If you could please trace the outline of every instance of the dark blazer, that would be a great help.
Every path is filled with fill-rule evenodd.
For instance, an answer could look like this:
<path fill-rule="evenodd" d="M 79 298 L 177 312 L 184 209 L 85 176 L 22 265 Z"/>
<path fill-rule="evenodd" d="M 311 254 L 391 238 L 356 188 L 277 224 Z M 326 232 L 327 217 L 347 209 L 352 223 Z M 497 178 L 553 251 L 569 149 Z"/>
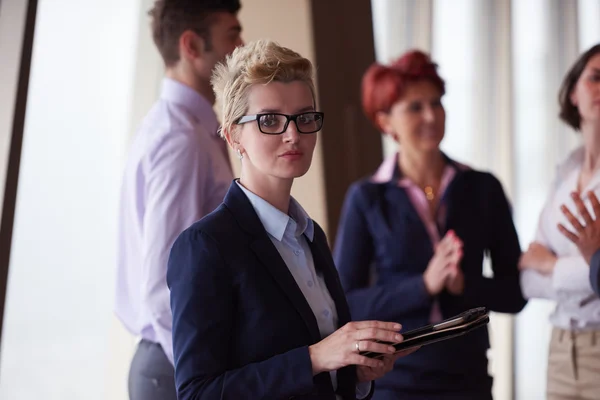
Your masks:
<path fill-rule="evenodd" d="M 334 257 L 353 317 L 357 319 L 377 319 L 401 322 L 404 331 L 428 324 L 433 301 L 424 287 L 423 274 L 434 253 L 433 245 L 426 229 L 404 188 L 398 186 L 396 178 L 389 182 L 379 183 L 366 179 L 352 185 L 347 194 L 337 235 Z M 441 238 L 449 230 L 454 230 L 464 243 L 461 267 L 465 277 L 465 290 L 462 296 L 454 296 L 445 290 L 437 297 L 443 316 L 447 318 L 473 307 L 485 306 L 496 312 L 517 313 L 527 304 L 520 289 L 518 265 L 521 250 L 508 202 L 499 181 L 492 174 L 459 168 L 452 160 L 446 159 L 458 170 L 440 202 L 445 211 L 445 221 L 439 228 Z M 488 375 L 486 351 L 489 346 L 488 329 L 480 329 L 466 336 L 426 346 L 413 354 L 398 360 L 394 370 L 378 381 L 378 391 L 390 390 L 408 394 L 416 392 L 427 398 L 435 393 L 460 394 L 465 398 L 489 398 L 491 389 L 491 379 Z M 482 276 L 483 255 L 490 255 L 493 274 L 491 278 Z"/>
<path fill-rule="evenodd" d="M 168 265 L 167 281 L 171 291 L 171 305 L 173 316 L 173 336 L 176 386 L 179 400 L 198 399 L 335 399 L 329 372 L 313 376 L 308 347 L 322 339 L 314 314 L 243 191 L 233 182 L 222 204 L 213 212 L 194 224 L 180 235 L 173 245 Z M 316 269 L 322 272 L 329 291 L 336 305 L 340 327 L 350 321 L 349 309 L 322 229 L 316 224 L 313 242 L 307 239 L 311 249 Z M 347 367 L 338 371 L 338 394 L 345 399 L 355 399 L 356 367 Z"/>
<path fill-rule="evenodd" d="M 590 265 L 590 282 L 595 293 L 600 296 L 600 249 L 593 254 Z"/>

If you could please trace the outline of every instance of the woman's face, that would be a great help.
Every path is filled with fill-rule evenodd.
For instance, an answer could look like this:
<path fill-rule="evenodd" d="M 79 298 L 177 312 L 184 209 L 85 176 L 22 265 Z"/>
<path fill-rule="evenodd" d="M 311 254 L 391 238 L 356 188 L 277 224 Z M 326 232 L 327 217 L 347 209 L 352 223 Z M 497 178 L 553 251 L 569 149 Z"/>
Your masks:
<path fill-rule="evenodd" d="M 394 104 L 389 113 L 381 113 L 377 116 L 383 130 L 401 144 L 403 152 L 415 152 L 422 153 L 437 150 L 444 136 L 445 126 L 445 111 L 441 101 L 442 93 L 434 84 L 426 80 L 410 83 L 406 88 L 403 97 Z"/>
<path fill-rule="evenodd" d="M 300 81 L 294 81 L 287 83 L 273 81 L 265 85 L 254 85 L 250 90 L 248 97 L 248 110 L 246 115 L 277 113 L 289 115 L 299 115 L 295 122 L 290 120 L 283 134 L 267 134 L 260 131 L 273 132 L 282 130 L 286 122 L 285 116 L 268 115 L 259 119 L 259 123 L 255 120 L 242 124 L 237 137 L 238 141 L 237 146 L 243 156 L 242 165 L 242 176 L 255 180 L 292 180 L 303 175 L 309 170 L 317 138 L 317 133 L 299 133 L 298 125 L 302 131 L 309 131 L 321 126 L 322 122 L 319 116 L 310 113 L 315 111 L 313 95 L 308 85 Z"/>
<path fill-rule="evenodd" d="M 597 54 L 589 60 L 577 82 L 571 94 L 571 102 L 577 107 L 583 123 L 587 122 L 600 120 L 600 54 Z"/>

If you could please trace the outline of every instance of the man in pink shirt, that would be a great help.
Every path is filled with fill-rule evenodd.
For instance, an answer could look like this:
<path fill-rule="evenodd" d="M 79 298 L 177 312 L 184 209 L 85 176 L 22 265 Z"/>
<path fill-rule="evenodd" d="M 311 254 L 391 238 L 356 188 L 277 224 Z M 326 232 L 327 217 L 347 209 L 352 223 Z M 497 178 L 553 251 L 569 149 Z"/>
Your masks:
<path fill-rule="evenodd" d="M 150 12 L 153 39 L 165 63 L 166 71 L 160 97 L 142 122 L 132 144 L 124 173 L 120 208 L 116 315 L 130 332 L 141 339 L 131 365 L 129 377 L 130 400 L 176 400 L 174 377 L 172 339 L 172 317 L 166 280 L 167 261 L 170 249 L 177 236 L 192 223 L 214 210 L 221 202 L 233 178 L 225 142 L 218 135 L 219 124 L 213 109 L 215 98 L 210 82 L 213 67 L 242 43 L 241 27 L 236 15 L 240 8 L 239 0 L 211 0 L 197 1 L 175 0 L 157 0 Z"/>

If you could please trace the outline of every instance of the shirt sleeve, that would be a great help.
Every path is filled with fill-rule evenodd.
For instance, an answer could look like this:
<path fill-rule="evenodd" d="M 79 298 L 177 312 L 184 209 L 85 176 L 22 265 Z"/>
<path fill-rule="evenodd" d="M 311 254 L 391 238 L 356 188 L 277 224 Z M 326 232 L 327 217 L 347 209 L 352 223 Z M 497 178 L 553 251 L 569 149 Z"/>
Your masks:
<path fill-rule="evenodd" d="M 558 292 L 587 292 L 591 290 L 591 286 L 589 276 L 589 266 L 583 257 L 580 254 L 567 256 L 558 257 L 552 273 L 548 275 L 545 275 L 528 269 L 522 272 L 521 277 L 522 290 L 527 298 L 541 298 L 555 300 Z M 538 226 L 535 237 L 535 241 L 552 250 L 550 245 L 549 238 L 552 231 L 556 231 L 557 227 L 551 222 L 553 214 L 560 211 L 554 200 L 554 191 L 557 184 L 553 184 L 553 188 L 550 193 L 547 201 L 540 215 Z"/>
<path fill-rule="evenodd" d="M 552 275 L 545 275 L 530 269 L 526 269 L 521 272 L 520 281 L 523 294 L 527 299 L 538 298 L 556 300 L 556 292 L 553 283 L 553 279 Z M 539 243 L 547 248 L 550 248 L 548 232 L 548 223 L 552 211 L 553 205 L 554 189 L 551 189 L 538 220 L 538 224 L 535 235 L 535 242 Z"/>
<path fill-rule="evenodd" d="M 210 172 L 209 154 L 202 146 L 194 132 L 183 132 L 172 135 L 158 146 L 156 152 L 149 157 L 147 167 L 146 197 L 147 201 L 143 225 L 143 256 L 142 287 L 144 301 L 150 313 L 151 323 L 159 341 L 169 360 L 173 363 L 172 328 L 172 317 L 169 301 L 170 296 L 166 281 L 167 265 L 170 249 L 177 236 L 185 229 L 205 214 L 204 199 L 207 177 Z"/>
<path fill-rule="evenodd" d="M 589 277 L 589 266 L 585 260 L 581 255 L 572 256 L 559 257 L 556 262 L 552 275 L 552 285 L 555 291 L 582 291 L 586 292 L 591 290 L 591 287 Z"/>
<path fill-rule="evenodd" d="M 511 207 L 499 180 L 489 173 L 484 188 L 488 197 L 486 203 L 488 207 L 489 251 L 493 277 L 485 277 L 480 274 L 465 274 L 465 285 L 464 296 L 466 303 L 473 307 L 481 305 L 486 307 L 493 311 L 507 313 L 516 313 L 521 311 L 526 304 L 520 284 L 520 275 L 518 267 L 518 262 L 521 255 L 521 249 L 512 217 Z"/>
<path fill-rule="evenodd" d="M 553 287 L 552 280 L 553 280 L 551 275 L 544 275 L 532 269 L 526 269 L 521 272 L 520 281 L 523 293 L 527 299 L 538 298 L 556 300 L 556 293 Z"/>

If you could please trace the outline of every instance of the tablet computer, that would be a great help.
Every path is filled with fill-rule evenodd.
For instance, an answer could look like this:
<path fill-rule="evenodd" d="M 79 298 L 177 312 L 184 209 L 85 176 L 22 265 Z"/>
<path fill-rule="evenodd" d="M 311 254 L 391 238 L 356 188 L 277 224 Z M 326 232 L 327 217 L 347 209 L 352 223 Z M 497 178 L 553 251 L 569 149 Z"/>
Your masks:
<path fill-rule="evenodd" d="M 388 343 L 395 347 L 397 351 L 407 350 L 414 347 L 418 347 L 445 340 L 464 335 L 489 323 L 489 315 L 488 310 L 484 307 L 478 307 L 466 311 L 453 317 L 444 320 L 438 323 L 429 325 L 405 332 L 400 332 L 403 336 L 403 341 L 396 343 Z M 369 352 L 362 352 L 359 354 L 375 358 L 381 357 L 381 353 Z"/>

